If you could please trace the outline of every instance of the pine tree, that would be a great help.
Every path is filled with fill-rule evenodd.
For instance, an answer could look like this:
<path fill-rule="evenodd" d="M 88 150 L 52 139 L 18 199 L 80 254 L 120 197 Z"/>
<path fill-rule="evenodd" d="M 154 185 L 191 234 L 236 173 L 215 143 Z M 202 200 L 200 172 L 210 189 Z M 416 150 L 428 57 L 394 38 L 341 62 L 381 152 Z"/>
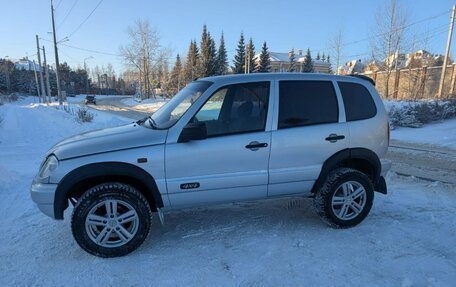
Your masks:
<path fill-rule="evenodd" d="M 221 35 L 219 47 L 217 53 L 217 59 L 216 63 L 217 69 L 217 73 L 218 75 L 222 75 L 227 74 L 228 70 L 228 61 L 223 32 L 222 31 L 222 35 Z"/>
<path fill-rule="evenodd" d="M 305 56 L 304 59 L 303 65 L 302 72 L 309 73 L 309 72 L 313 72 L 313 66 L 310 49 L 308 48 Z"/>
<path fill-rule="evenodd" d="M 198 77 L 206 77 L 214 75 L 217 73 L 216 64 L 216 52 L 215 43 L 209 32 L 207 31 L 207 27 L 205 24 L 203 27 L 203 31 L 201 39 L 200 50 L 200 55 L 198 63 Z"/>
<path fill-rule="evenodd" d="M 188 52 L 184 70 L 183 75 L 184 73 L 184 78 L 185 84 L 190 82 L 194 80 L 197 76 L 197 65 L 199 57 L 199 52 L 196 41 L 192 40 L 190 44 Z"/>
<path fill-rule="evenodd" d="M 256 69 L 255 54 L 255 46 L 254 46 L 252 38 L 250 38 L 249 42 L 247 45 L 246 52 L 248 53 L 246 54 L 247 60 L 247 64 L 248 72 L 250 73 L 255 71 Z"/>
<path fill-rule="evenodd" d="M 173 96 L 183 87 L 182 78 L 181 80 L 182 69 L 182 65 L 179 54 L 177 54 L 176 59 L 176 61 L 172 70 L 169 77 L 168 82 L 166 85 L 166 92 L 172 96 Z"/>
<path fill-rule="evenodd" d="M 262 73 L 270 72 L 270 55 L 267 46 L 266 42 L 264 42 L 262 48 L 259 58 L 259 63 L 257 67 L 257 72 Z"/>
<path fill-rule="evenodd" d="M 321 53 L 317 52 L 316 60 L 320 60 L 321 59 L 320 54 Z"/>
<path fill-rule="evenodd" d="M 245 59 L 245 46 L 244 37 L 243 33 L 241 33 L 239 43 L 238 41 L 238 46 L 236 50 L 236 54 L 234 58 L 234 64 L 232 68 L 233 73 L 237 74 L 244 73 Z"/>
<path fill-rule="evenodd" d="M 288 57 L 290 62 L 290 66 L 289 67 L 288 72 L 295 72 L 296 70 L 296 64 L 295 57 L 294 48 L 289 52 Z"/>
<path fill-rule="evenodd" d="M 325 62 L 326 60 L 325 52 L 324 54 L 323 52 L 321 60 Z"/>

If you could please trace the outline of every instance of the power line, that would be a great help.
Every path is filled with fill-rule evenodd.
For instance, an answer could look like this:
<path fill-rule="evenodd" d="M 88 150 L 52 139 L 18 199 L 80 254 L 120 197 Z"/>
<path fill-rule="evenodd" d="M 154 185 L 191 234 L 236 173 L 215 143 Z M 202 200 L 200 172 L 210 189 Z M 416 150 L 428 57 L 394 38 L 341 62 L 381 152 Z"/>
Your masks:
<path fill-rule="evenodd" d="M 90 13 L 81 23 L 72 33 L 68 36 L 69 38 L 75 34 L 82 26 L 90 17 L 100 5 L 103 1 L 104 0 L 100 0 L 93 10 Z"/>
<path fill-rule="evenodd" d="M 387 32 L 378 34 L 371 37 L 367 37 L 362 39 L 349 42 L 345 43 L 342 44 L 341 47 L 349 46 L 350 45 L 357 44 L 362 42 L 371 40 L 373 38 L 380 37 L 395 32 L 409 28 L 412 26 L 428 21 L 438 18 L 444 15 L 446 15 L 452 10 L 445 10 L 445 11 L 435 15 L 416 21 L 406 25 L 401 26 L 397 28 Z M 330 50 L 330 48 L 326 47 L 322 49 L 316 49 L 316 51 L 326 51 Z"/>
<path fill-rule="evenodd" d="M 71 13 L 73 9 L 78 2 L 80 0 L 75 0 L 73 4 L 68 12 L 65 16 L 61 23 L 58 25 L 57 29 L 59 29 L 63 24 Z"/>
<path fill-rule="evenodd" d="M 60 0 L 55 9 L 58 9 L 60 5 L 63 1 L 64 0 Z"/>
<path fill-rule="evenodd" d="M 427 38 L 430 39 L 431 39 L 442 34 L 447 33 L 447 26 L 446 24 L 444 29 L 442 29 L 442 27 L 434 29 L 434 30 L 424 32 L 420 34 L 418 34 L 418 36 L 427 34 L 428 33 L 434 33 Z M 364 52 L 362 53 L 361 53 L 353 55 L 346 55 L 348 56 L 341 55 L 340 59 L 352 59 L 357 58 L 361 56 L 368 56 L 372 54 L 372 52 Z"/>
<path fill-rule="evenodd" d="M 82 48 L 66 44 L 59 44 L 66 47 L 75 49 L 88 52 L 99 54 L 105 55 L 112 56 L 120 57 L 121 55 L 120 54 L 116 54 L 107 52 L 99 51 L 90 49 Z"/>

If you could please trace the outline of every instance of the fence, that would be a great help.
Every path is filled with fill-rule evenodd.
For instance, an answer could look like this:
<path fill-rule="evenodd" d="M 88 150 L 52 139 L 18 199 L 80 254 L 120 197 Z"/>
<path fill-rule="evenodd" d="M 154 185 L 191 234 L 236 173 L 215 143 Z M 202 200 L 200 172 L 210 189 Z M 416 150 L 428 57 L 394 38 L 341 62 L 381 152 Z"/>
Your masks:
<path fill-rule="evenodd" d="M 363 74 L 373 79 L 376 83 L 376 87 L 383 98 L 405 100 L 428 99 L 436 99 L 438 96 L 439 83 L 442 70 L 442 66 L 430 67 L 425 66 L 421 68 L 391 70 L 388 85 L 388 95 L 386 95 L 386 89 L 387 71 L 368 72 Z M 442 96 L 442 99 L 455 98 L 456 86 L 455 88 L 456 72 L 456 64 L 447 65 L 444 88 Z"/>

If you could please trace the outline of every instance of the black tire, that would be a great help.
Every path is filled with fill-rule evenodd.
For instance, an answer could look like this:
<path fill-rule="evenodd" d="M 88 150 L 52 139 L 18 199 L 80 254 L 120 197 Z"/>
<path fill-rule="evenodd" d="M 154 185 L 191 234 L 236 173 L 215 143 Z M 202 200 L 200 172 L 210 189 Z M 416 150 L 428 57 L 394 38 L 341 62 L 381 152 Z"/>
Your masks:
<path fill-rule="evenodd" d="M 373 185 L 369 178 L 362 172 L 349 168 L 338 168 L 331 172 L 327 177 L 324 183 L 315 194 L 314 201 L 314 207 L 316 212 L 325 223 L 335 228 L 347 228 L 355 226 L 364 220 L 369 213 L 373 203 L 374 195 Z M 365 194 L 356 199 L 349 199 L 343 203 L 340 210 L 335 210 L 333 207 L 333 199 L 337 192 L 338 196 L 343 191 L 340 189 L 344 183 L 349 183 L 354 185 L 358 184 L 364 188 Z M 351 205 L 356 203 L 363 207 L 358 214 Z M 343 213 L 342 208 L 346 208 L 347 220 L 340 217 Z M 340 211 L 337 215 L 335 212 Z M 353 219 L 349 217 L 353 215 Z M 348 213 L 351 209 L 351 214 Z"/>
<path fill-rule="evenodd" d="M 101 184 L 91 188 L 84 193 L 78 201 L 73 211 L 71 221 L 72 235 L 80 247 L 89 253 L 101 257 L 117 257 L 126 255 L 138 248 L 144 241 L 147 237 L 150 231 L 152 213 L 149 204 L 143 195 L 133 187 L 122 183 L 111 182 Z M 108 200 L 117 202 L 116 210 L 124 208 L 128 205 L 135 211 L 137 220 L 127 223 L 118 224 L 119 227 L 115 227 L 117 216 L 114 218 L 105 215 L 107 221 L 103 221 L 104 224 L 99 227 L 94 224 L 90 225 L 92 227 L 86 227 L 86 219 L 90 212 L 95 209 L 97 211 L 103 208 L 102 204 Z M 124 245 L 118 246 L 103 246 L 95 242 L 91 230 L 97 233 L 97 228 L 101 229 L 100 234 L 107 229 L 109 235 L 107 241 L 113 238 L 117 238 L 117 241 L 122 241 L 121 234 L 122 230 L 118 232 L 122 227 L 129 228 L 134 228 L 134 234 L 128 239 L 124 239 L 126 243 L 116 243 Z M 121 215 L 119 210 L 119 217 L 118 221 L 121 222 Z M 106 214 L 110 214 L 109 213 L 106 207 Z"/>

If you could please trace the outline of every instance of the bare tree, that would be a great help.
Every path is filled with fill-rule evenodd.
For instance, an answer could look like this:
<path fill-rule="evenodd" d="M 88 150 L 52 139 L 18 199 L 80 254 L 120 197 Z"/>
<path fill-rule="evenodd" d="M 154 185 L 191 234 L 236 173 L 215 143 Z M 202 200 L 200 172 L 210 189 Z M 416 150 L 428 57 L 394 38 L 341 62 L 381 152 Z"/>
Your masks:
<path fill-rule="evenodd" d="M 133 27 L 128 27 L 127 31 L 130 39 L 130 44 L 120 47 L 120 54 L 122 55 L 125 65 L 130 69 L 137 70 L 137 81 L 139 82 L 141 95 L 144 98 L 148 98 L 153 94 L 153 90 L 157 81 L 154 80 L 154 75 L 157 75 L 159 64 L 165 62 L 169 53 L 168 49 L 163 48 L 160 43 L 160 38 L 158 32 L 152 28 L 147 20 L 137 20 Z"/>
<path fill-rule="evenodd" d="M 375 32 L 377 34 L 371 37 L 372 59 L 383 64 L 379 69 L 385 71 L 385 78 L 384 85 L 385 97 L 389 98 L 389 84 L 392 71 L 397 67 L 401 47 L 404 41 L 405 27 L 407 23 L 407 17 L 405 12 L 399 4 L 397 0 L 390 0 L 389 4 L 381 8 L 376 15 L 376 22 L 377 28 Z"/>
<path fill-rule="evenodd" d="M 342 47 L 343 43 L 342 44 L 343 36 L 343 32 L 341 28 L 339 28 L 336 32 L 336 33 L 331 43 L 331 48 L 333 56 L 333 64 L 335 67 L 335 74 L 339 74 L 339 69 L 342 51 Z"/>

